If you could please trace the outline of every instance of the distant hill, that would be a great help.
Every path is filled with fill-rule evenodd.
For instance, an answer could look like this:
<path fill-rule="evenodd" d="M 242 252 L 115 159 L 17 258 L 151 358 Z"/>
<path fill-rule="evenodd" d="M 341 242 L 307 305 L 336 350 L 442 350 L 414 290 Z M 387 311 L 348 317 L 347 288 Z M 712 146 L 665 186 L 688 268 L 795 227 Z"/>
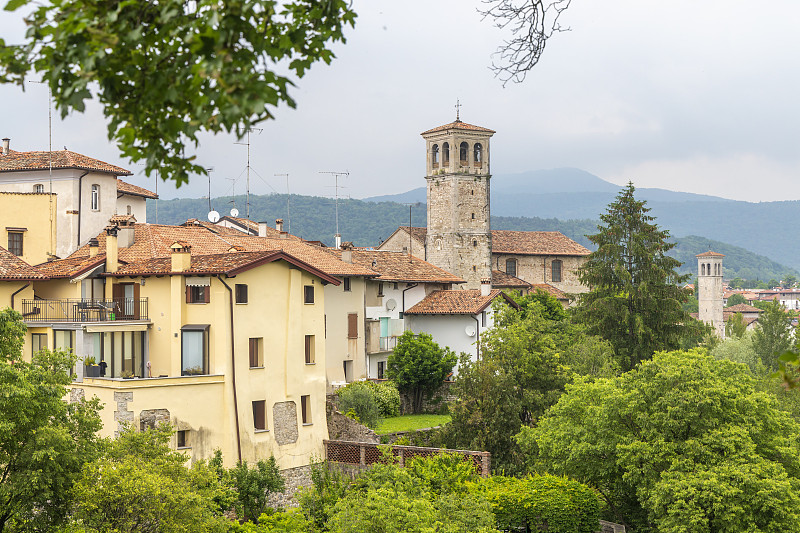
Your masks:
<path fill-rule="evenodd" d="M 290 232 L 309 240 L 319 240 L 329 245 L 333 244 L 335 229 L 335 204 L 333 199 L 295 195 L 289 196 L 291 219 L 287 216 L 287 195 L 274 194 L 263 196 L 251 196 L 251 220 L 267 221 L 273 226 L 276 218 L 283 218 Z M 352 241 L 358 246 L 376 246 L 391 235 L 400 225 L 409 225 L 409 206 L 391 202 L 379 202 L 345 199 L 339 201 L 339 227 L 344 241 Z M 725 262 L 726 278 L 739 276 L 748 279 L 779 279 L 786 274 L 799 275 L 797 271 L 765 257 L 753 253 L 744 248 L 698 236 L 677 237 L 673 256 L 685 263 L 683 270 L 694 273 L 697 264 L 694 255 L 712 249 L 726 255 Z M 563 220 L 552 218 L 493 216 L 491 222 L 494 229 L 534 231 L 559 231 L 591 249 L 592 245 L 586 237 L 597 232 L 597 222 L 586 218 Z M 159 202 L 159 223 L 180 224 L 191 218 L 205 218 L 208 208 L 207 199 L 173 199 Z M 412 226 L 426 226 L 426 205 L 411 206 Z M 233 197 L 214 198 L 212 206 L 224 213 L 226 207 L 232 205 Z M 148 217 L 154 222 L 154 207 L 152 201 L 148 200 Z M 243 214 L 244 197 L 237 197 L 236 202 Z"/>

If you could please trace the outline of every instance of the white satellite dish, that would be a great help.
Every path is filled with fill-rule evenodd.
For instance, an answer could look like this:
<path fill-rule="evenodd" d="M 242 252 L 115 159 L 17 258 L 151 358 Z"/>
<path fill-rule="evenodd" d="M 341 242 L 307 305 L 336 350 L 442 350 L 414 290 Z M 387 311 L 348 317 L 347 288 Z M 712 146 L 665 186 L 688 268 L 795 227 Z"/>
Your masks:
<path fill-rule="evenodd" d="M 386 308 L 388 311 L 392 311 L 396 308 L 397 302 L 393 299 L 388 299 L 386 303 Z"/>
<path fill-rule="evenodd" d="M 476 331 L 474 326 L 473 326 L 470 325 L 465 328 L 465 332 L 467 336 L 471 337 L 475 336 Z"/>
<path fill-rule="evenodd" d="M 239 215 L 239 210 L 235 207 L 230 210 L 230 215 L 233 217 L 238 217 Z"/>
<path fill-rule="evenodd" d="M 220 215 L 217 211 L 213 210 L 208 213 L 208 220 L 213 223 L 217 223 L 220 219 Z"/>

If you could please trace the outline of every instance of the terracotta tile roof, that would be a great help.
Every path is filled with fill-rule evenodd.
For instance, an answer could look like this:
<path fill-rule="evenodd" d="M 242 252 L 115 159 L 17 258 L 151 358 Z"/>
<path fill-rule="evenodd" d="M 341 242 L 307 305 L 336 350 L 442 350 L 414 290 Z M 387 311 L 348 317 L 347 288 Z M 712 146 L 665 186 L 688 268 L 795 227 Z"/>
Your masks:
<path fill-rule="evenodd" d="M 521 279 L 498 270 L 492 270 L 492 286 L 500 288 L 513 288 L 526 289 L 531 287 L 531 284 Z"/>
<path fill-rule="evenodd" d="M 375 272 L 376 280 L 387 281 L 435 283 L 466 283 L 463 279 L 423 260 L 400 252 L 371 250 L 356 250 L 351 251 L 353 263 Z M 338 258 L 342 258 L 342 250 L 327 249 L 327 252 L 332 254 Z"/>
<path fill-rule="evenodd" d="M 519 307 L 512 299 L 499 289 L 494 289 L 486 296 L 482 296 L 479 288 L 470 290 L 441 290 L 432 292 L 421 301 L 407 310 L 404 314 L 409 315 L 475 315 L 486 309 L 495 298 L 501 297 L 515 307 Z"/>
<path fill-rule="evenodd" d="M 149 275 L 200 275 L 223 274 L 234 275 L 267 263 L 280 260 L 284 260 L 309 272 L 335 285 L 342 283 L 338 279 L 280 250 L 271 250 L 256 252 L 239 252 L 203 255 L 192 255 L 190 268 L 184 271 L 176 272 L 172 270 L 172 257 L 161 257 L 129 264 L 121 266 L 116 273 L 104 273 L 105 276 L 115 277 Z"/>
<path fill-rule="evenodd" d="M 534 290 L 542 290 L 548 293 L 555 298 L 561 300 L 567 300 L 569 299 L 565 293 L 559 289 L 549 284 L 543 283 L 541 284 L 532 284 L 531 288 Z"/>
<path fill-rule="evenodd" d="M 126 182 L 118 178 L 117 183 L 117 189 L 118 193 L 122 193 L 130 195 L 139 196 L 146 198 L 155 199 L 159 198 L 157 194 L 142 187 L 137 186 Z"/>
<path fill-rule="evenodd" d="M 425 135 L 441 131 L 444 131 L 454 129 L 458 129 L 476 131 L 495 134 L 496 132 L 490 129 L 466 123 L 459 120 L 453 122 L 426 131 L 420 134 Z"/>
<path fill-rule="evenodd" d="M 127 225 L 132 224 L 136 222 L 135 215 L 113 215 L 108 221 L 113 225 Z"/>
<path fill-rule="evenodd" d="M 49 170 L 52 156 L 52 168 L 56 169 L 73 168 L 101 172 L 116 175 L 131 175 L 131 172 L 123 168 L 80 154 L 68 150 L 46 151 L 31 151 L 23 152 L 11 150 L 6 154 L 0 154 L 0 172 L 42 170 Z"/>
<path fill-rule="evenodd" d="M 588 256 L 591 251 L 559 232 L 551 231 L 524 231 L 492 230 L 492 254 L 539 255 Z"/>
<path fill-rule="evenodd" d="M 227 228 L 228 229 L 233 229 L 241 233 L 245 233 L 249 232 L 254 235 L 258 235 L 259 229 L 259 223 L 245 218 L 237 217 L 225 216 L 220 219 L 221 222 L 226 220 L 241 227 L 243 229 Z M 268 224 L 266 226 L 266 238 L 281 238 L 299 241 L 303 241 L 301 238 L 290 234 L 286 232 L 281 232 Z M 225 227 L 218 223 L 216 225 L 220 227 Z"/>
<path fill-rule="evenodd" d="M 33 280 L 46 279 L 46 276 L 37 269 L 13 254 L 4 248 L 0 247 L 0 280 Z"/>
<path fill-rule="evenodd" d="M 36 269 L 48 278 L 71 278 L 80 275 L 101 265 L 105 262 L 105 253 L 99 253 L 94 257 L 89 257 L 88 254 L 83 256 L 76 256 L 74 255 L 64 259 L 56 260 L 36 265 Z"/>
<path fill-rule="evenodd" d="M 745 317 L 743 315 L 745 325 L 749 325 L 759 320 L 757 316 Z M 733 315 L 742 313 L 728 312 L 727 310 L 723 312 L 723 322 L 727 322 Z"/>
<path fill-rule="evenodd" d="M 427 229 L 423 227 L 419 227 L 401 226 L 399 229 L 411 234 L 412 238 L 420 243 L 424 246 L 425 244 Z"/>
<path fill-rule="evenodd" d="M 720 253 L 717 253 L 712 251 L 708 251 L 700 254 L 697 254 L 696 257 L 725 257 L 725 255 Z"/>
<path fill-rule="evenodd" d="M 724 309 L 724 312 L 741 313 L 761 313 L 764 311 L 756 307 L 745 304 L 737 304 Z"/>

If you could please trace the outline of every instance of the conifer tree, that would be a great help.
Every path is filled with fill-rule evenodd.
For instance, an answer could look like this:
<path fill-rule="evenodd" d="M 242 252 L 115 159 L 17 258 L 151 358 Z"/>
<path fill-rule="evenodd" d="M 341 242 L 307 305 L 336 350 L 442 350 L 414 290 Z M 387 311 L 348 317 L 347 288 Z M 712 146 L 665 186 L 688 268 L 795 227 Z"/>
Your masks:
<path fill-rule="evenodd" d="M 645 203 L 634 198 L 634 185 L 630 182 L 608 207 L 606 213 L 600 216 L 602 224 L 598 226 L 599 233 L 588 237 L 597 247 L 579 271 L 579 281 L 590 288 L 590 292 L 580 295 L 576 318 L 588 327 L 589 333 L 599 335 L 611 342 L 623 368 L 632 368 L 640 361 L 651 358 L 655 351 L 677 348 L 685 326 L 690 318 L 680 305 L 688 298 L 688 292 L 680 286 L 690 276 L 676 273 L 681 263 L 666 254 L 675 245 L 669 241 L 669 232 L 658 228 Z"/>

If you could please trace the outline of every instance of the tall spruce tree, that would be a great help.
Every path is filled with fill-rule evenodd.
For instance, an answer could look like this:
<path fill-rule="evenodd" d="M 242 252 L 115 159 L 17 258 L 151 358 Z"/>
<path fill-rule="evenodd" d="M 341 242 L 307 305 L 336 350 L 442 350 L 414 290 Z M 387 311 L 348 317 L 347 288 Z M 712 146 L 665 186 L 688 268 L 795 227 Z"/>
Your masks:
<path fill-rule="evenodd" d="M 691 319 L 681 306 L 689 292 L 679 286 L 689 278 L 676 273 L 682 263 L 665 254 L 675 245 L 669 241 L 669 231 L 659 229 L 645 204 L 635 199 L 633 183 L 629 183 L 608 207 L 607 212 L 600 217 L 603 224 L 598 226 L 599 233 L 588 237 L 597 247 L 579 271 L 579 280 L 591 290 L 580 296 L 575 318 L 587 326 L 590 333 L 602 336 L 612 344 L 623 368 L 632 368 L 641 361 L 652 357 L 655 351 L 677 348 L 685 326 Z"/>

